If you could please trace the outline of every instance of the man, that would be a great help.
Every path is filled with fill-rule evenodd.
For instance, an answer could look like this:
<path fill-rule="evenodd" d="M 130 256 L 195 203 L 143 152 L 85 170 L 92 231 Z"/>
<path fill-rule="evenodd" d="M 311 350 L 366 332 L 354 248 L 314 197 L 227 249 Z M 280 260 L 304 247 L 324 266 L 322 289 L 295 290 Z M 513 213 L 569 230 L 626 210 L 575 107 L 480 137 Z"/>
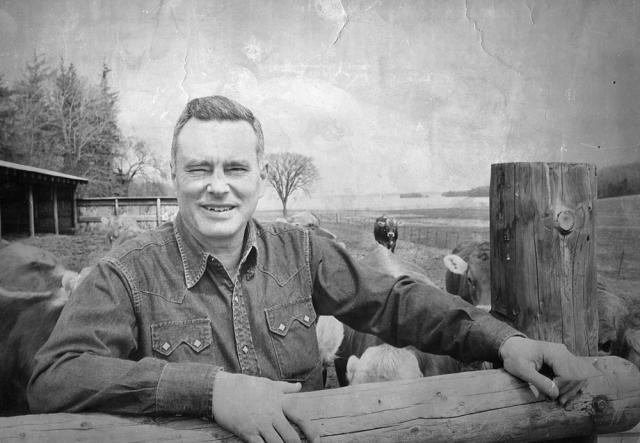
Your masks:
<path fill-rule="evenodd" d="M 542 392 L 563 403 L 573 397 L 588 373 L 588 365 L 559 345 L 530 340 L 471 305 L 407 277 L 396 278 L 356 262 L 335 242 L 288 224 L 262 224 L 251 218 L 265 187 L 267 175 L 261 126 L 250 110 L 226 98 L 217 96 L 190 100 L 177 123 L 173 137 L 171 169 L 180 207 L 175 222 L 141 234 L 104 258 L 74 292 L 48 342 L 39 351 L 28 394 L 33 412 L 94 410 L 112 413 L 149 414 L 185 414 L 208 417 L 247 441 L 300 441 L 290 422 L 297 424 L 310 441 L 317 438 L 319 429 L 290 405 L 286 393 L 323 387 L 314 327 L 317 315 L 333 315 L 353 328 L 378 335 L 393 346 L 413 345 L 426 351 L 443 352 L 465 360 L 502 361 L 508 371 L 534 384 Z M 537 372 L 545 362 L 556 374 L 555 383 Z"/>

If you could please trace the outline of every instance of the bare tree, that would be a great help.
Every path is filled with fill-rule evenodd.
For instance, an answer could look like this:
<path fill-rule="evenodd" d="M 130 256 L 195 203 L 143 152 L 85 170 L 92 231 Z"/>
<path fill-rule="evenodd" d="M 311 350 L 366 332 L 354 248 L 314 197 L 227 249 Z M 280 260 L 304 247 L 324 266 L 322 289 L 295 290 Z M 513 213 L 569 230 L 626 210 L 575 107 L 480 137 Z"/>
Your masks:
<path fill-rule="evenodd" d="M 267 158 L 269 164 L 268 179 L 270 183 L 276 191 L 283 205 L 283 216 L 287 217 L 287 205 L 289 198 L 295 191 L 300 190 L 308 193 L 311 185 L 318 177 L 318 172 L 311 157 L 300 154 L 288 152 L 269 154 Z"/>
<path fill-rule="evenodd" d="M 155 181 L 160 176 L 164 178 L 163 168 L 161 163 L 144 141 L 134 137 L 127 137 L 119 147 L 113 162 L 113 167 L 117 183 L 114 190 L 119 194 L 124 195 L 128 195 L 130 184 L 136 179 L 140 179 L 148 181 Z"/>

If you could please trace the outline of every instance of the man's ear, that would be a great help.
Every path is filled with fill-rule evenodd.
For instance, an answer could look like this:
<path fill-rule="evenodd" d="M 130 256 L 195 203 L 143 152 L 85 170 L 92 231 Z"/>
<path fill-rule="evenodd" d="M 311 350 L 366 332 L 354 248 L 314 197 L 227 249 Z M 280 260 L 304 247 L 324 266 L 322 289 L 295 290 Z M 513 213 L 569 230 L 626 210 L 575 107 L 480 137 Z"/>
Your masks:
<path fill-rule="evenodd" d="M 263 163 L 260 173 L 260 175 L 261 179 L 266 180 L 268 176 L 269 170 L 269 163 L 265 160 Z"/>
<path fill-rule="evenodd" d="M 176 176 L 176 172 L 174 163 L 172 161 L 170 164 L 170 174 L 172 182 L 176 183 L 175 182 Z"/>

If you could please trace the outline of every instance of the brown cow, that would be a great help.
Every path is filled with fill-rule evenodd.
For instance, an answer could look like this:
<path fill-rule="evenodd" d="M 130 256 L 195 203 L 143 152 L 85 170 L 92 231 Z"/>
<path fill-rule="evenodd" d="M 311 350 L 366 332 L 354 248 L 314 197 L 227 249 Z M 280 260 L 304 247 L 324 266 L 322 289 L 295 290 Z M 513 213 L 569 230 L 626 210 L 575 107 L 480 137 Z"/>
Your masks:
<path fill-rule="evenodd" d="M 636 315 L 630 314 L 625 301 L 618 296 L 608 291 L 603 283 L 597 282 L 597 289 L 598 312 L 599 320 L 598 343 L 598 351 L 600 355 L 614 355 L 627 359 L 640 367 L 640 318 Z M 446 269 L 446 290 L 452 294 L 461 296 L 464 300 L 480 303 L 489 311 L 491 304 L 490 271 L 490 248 L 488 242 L 466 242 L 457 246 L 452 253 L 444 258 Z"/>
<path fill-rule="evenodd" d="M 0 250 L 0 413 L 27 413 L 28 409 L 25 394 L 25 389 L 33 368 L 33 357 L 49 336 L 69 295 L 63 286 L 63 280 L 71 282 L 77 277 L 76 273 L 65 268 L 52 253 L 36 247 L 15 242 Z"/>

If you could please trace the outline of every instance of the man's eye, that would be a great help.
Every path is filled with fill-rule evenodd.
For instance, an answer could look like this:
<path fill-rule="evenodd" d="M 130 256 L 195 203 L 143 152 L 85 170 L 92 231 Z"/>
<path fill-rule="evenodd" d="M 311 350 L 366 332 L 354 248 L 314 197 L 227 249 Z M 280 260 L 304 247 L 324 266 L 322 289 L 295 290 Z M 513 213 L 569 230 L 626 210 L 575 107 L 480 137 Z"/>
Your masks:
<path fill-rule="evenodd" d="M 208 169 L 205 167 L 193 167 L 187 169 L 187 173 L 195 175 L 202 174 L 204 174 L 208 172 Z"/>
<path fill-rule="evenodd" d="M 226 168 L 226 171 L 232 173 L 239 173 L 246 172 L 248 169 L 246 167 L 242 166 L 234 166 Z"/>

